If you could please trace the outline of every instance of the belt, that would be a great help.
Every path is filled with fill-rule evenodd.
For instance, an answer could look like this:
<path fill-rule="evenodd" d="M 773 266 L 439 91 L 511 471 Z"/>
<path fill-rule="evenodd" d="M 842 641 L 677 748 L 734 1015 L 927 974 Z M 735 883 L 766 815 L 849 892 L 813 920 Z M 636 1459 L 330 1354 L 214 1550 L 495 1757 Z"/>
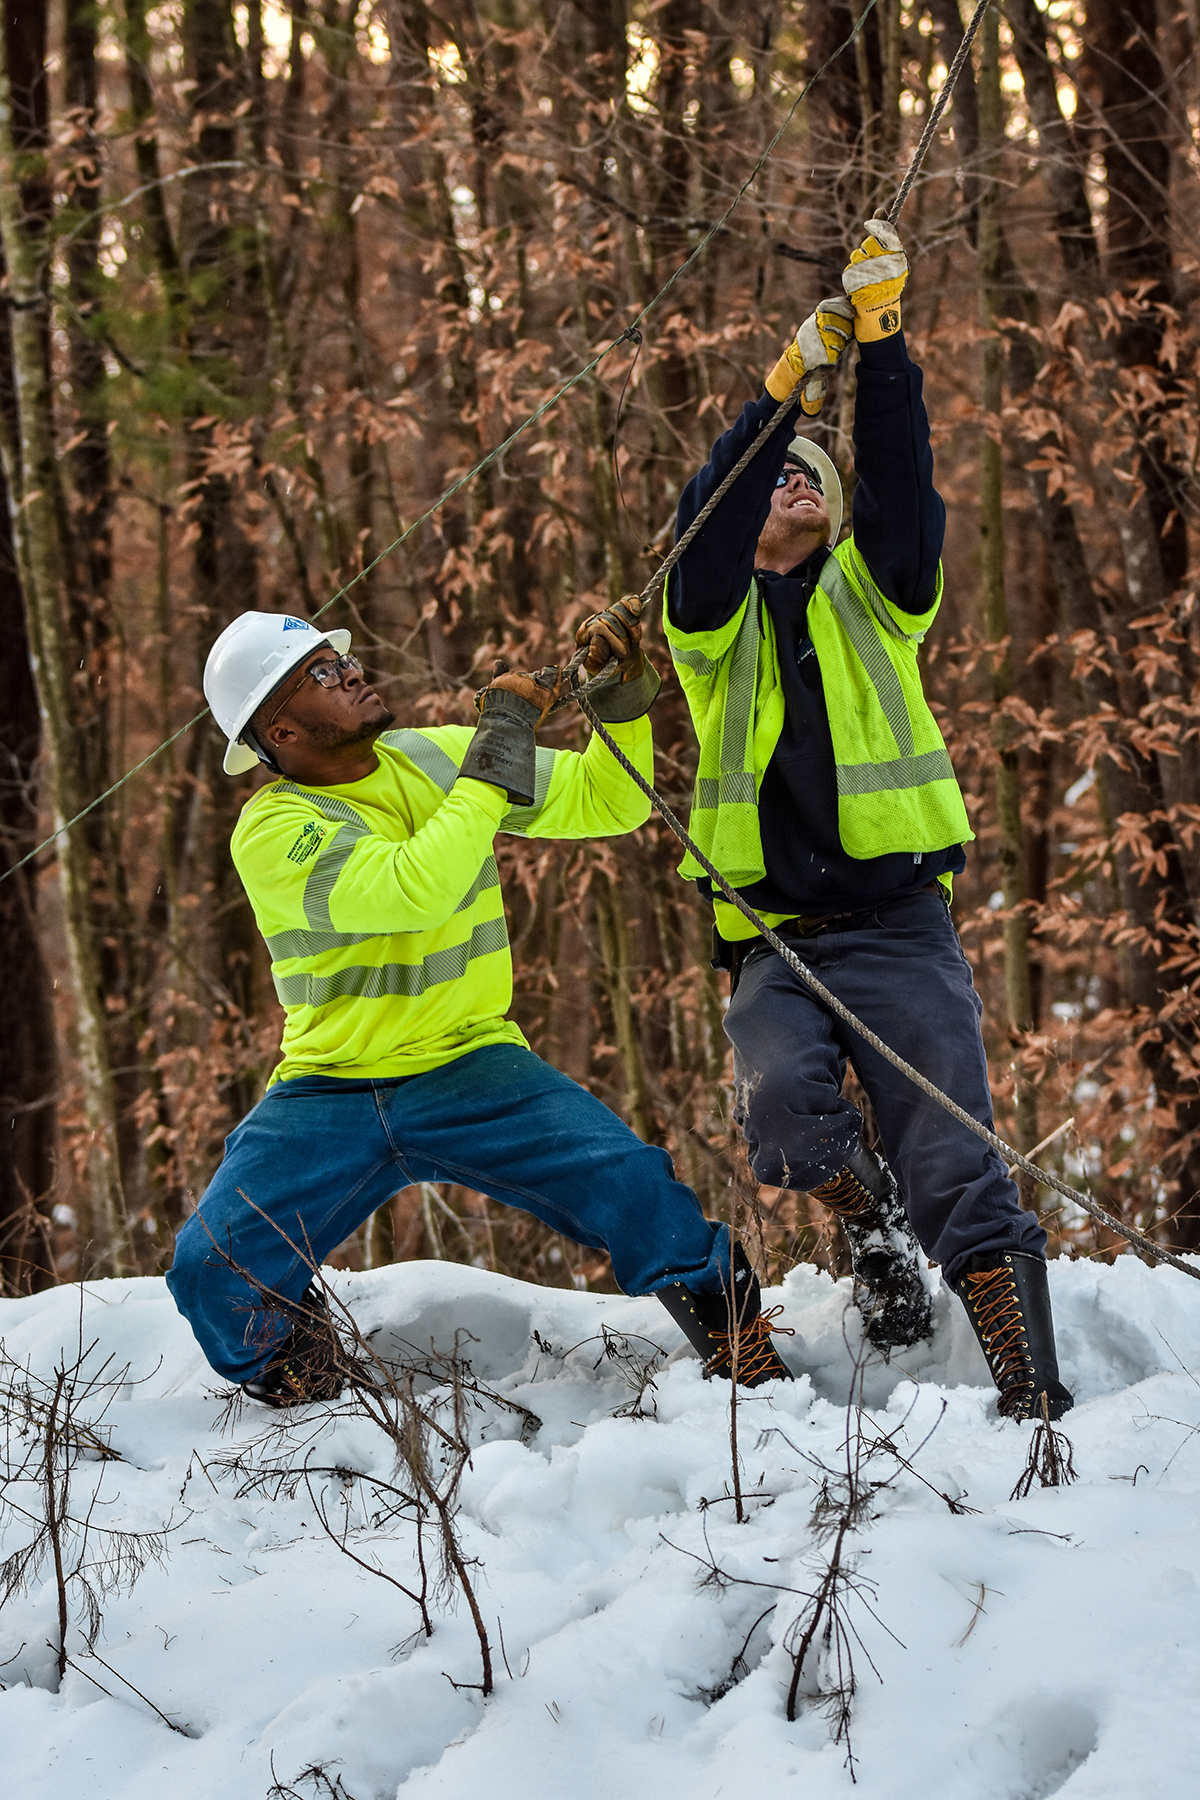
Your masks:
<path fill-rule="evenodd" d="M 860 929 L 876 919 L 880 909 L 890 904 L 890 897 L 885 897 L 874 906 L 859 910 L 811 916 L 799 915 L 779 923 L 773 930 L 786 944 L 790 938 L 805 941 L 818 937 L 833 929 L 848 932 Z M 714 955 L 711 967 L 729 970 L 731 978 L 731 998 L 736 989 L 744 966 L 751 957 L 759 953 L 772 951 L 772 947 L 764 937 L 726 943 L 714 929 Z M 937 894 L 945 901 L 945 889 L 936 878 L 917 891 Z"/>
<path fill-rule="evenodd" d="M 799 915 L 784 921 L 775 927 L 776 934 L 786 941 L 791 936 L 807 939 L 819 936 L 834 928 L 843 931 L 857 930 L 874 920 L 880 908 L 890 903 L 891 897 L 885 897 L 871 907 L 860 910 L 809 916 Z M 935 893 L 944 897 L 944 889 L 939 881 L 935 880 L 926 884 L 919 892 Z"/>

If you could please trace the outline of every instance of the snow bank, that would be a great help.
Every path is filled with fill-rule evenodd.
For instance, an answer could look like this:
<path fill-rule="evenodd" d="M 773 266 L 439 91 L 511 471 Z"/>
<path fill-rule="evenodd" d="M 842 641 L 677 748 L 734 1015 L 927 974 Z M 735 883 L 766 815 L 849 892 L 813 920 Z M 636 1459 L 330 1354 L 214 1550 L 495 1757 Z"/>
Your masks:
<path fill-rule="evenodd" d="M 781 1345 L 799 1379 L 741 1399 L 738 1419 L 748 1522 L 737 1525 L 730 1502 L 729 1388 L 706 1382 L 657 1302 L 544 1290 L 448 1263 L 412 1263 L 330 1280 L 376 1348 L 391 1359 L 458 1349 L 482 1382 L 541 1421 L 522 1436 L 520 1413 L 485 1398 L 473 1407 L 459 1523 L 497 1666 L 494 1695 L 481 1699 L 477 1637 L 462 1599 L 421 1636 L 414 1604 L 364 1563 L 411 1587 L 418 1581 L 412 1526 L 379 1520 L 377 1481 L 403 1484 L 385 1436 L 366 1419 L 310 1407 L 282 1433 L 260 1408 L 225 1416 L 225 1398 L 158 1280 L 102 1282 L 0 1304 L 5 1353 L 43 1379 L 95 1340 L 86 1369 L 128 1370 L 109 1402 L 102 1430 L 122 1460 L 80 1462 L 72 1502 L 109 1528 L 168 1531 L 166 1559 L 106 1601 L 96 1660 L 71 1636 L 72 1665 L 59 1688 L 52 1653 L 55 1595 L 45 1584 L 0 1608 L 2 1792 L 28 1800 L 265 1800 L 275 1781 L 289 1794 L 453 1800 L 695 1800 L 787 1791 L 815 1800 L 852 1790 L 845 1748 L 811 1699 L 788 1724 L 789 1629 L 825 1568 L 812 1525 L 814 1502 L 842 1465 L 858 1332 L 846 1285 L 802 1267 L 769 1297 L 796 1335 Z M 990 1382 L 957 1302 L 939 1293 L 934 1341 L 890 1366 L 869 1362 L 863 1378 L 867 1440 L 888 1435 L 910 1468 L 882 1450 L 862 1470 L 879 1488 L 846 1545 L 859 1587 L 846 1601 L 857 1679 L 850 1734 L 860 1792 L 889 1800 L 1084 1800 L 1193 1795 L 1200 1758 L 1200 1514 L 1200 1290 L 1185 1276 L 1123 1257 L 1115 1266 L 1057 1263 L 1051 1273 L 1078 1484 L 1011 1502 L 1030 1432 L 997 1419 Z M 655 1344 L 673 1354 L 637 1407 L 636 1360 Z M 321 1528 L 313 1497 L 349 1528 L 350 1561 Z M 627 1341 L 633 1362 L 606 1357 L 601 1327 Z M 20 1548 L 30 1527 L 7 1519 L 0 1556 Z M 308 1465 L 309 1485 L 267 1480 L 268 1470 Z"/>

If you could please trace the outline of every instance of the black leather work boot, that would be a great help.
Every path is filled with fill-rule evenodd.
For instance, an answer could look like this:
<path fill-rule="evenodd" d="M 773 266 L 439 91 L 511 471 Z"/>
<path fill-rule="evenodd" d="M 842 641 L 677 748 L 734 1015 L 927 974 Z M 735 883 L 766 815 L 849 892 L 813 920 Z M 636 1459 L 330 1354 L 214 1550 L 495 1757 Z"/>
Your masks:
<path fill-rule="evenodd" d="M 264 1369 L 254 1378 L 240 1384 L 243 1392 L 257 1402 L 277 1409 L 338 1398 L 346 1382 L 341 1352 L 324 1296 L 311 1284 L 294 1308 L 286 1309 L 293 1320 L 292 1330 L 274 1352 Z"/>
<path fill-rule="evenodd" d="M 731 1332 L 730 1295 L 724 1291 L 713 1294 L 694 1294 L 682 1281 L 658 1292 L 657 1296 L 704 1363 L 705 1378 L 732 1379 L 735 1335 L 737 1347 L 737 1382 L 739 1387 L 754 1388 L 770 1380 L 795 1378 L 772 1347 L 772 1330 L 790 1332 L 790 1328 L 770 1325 L 772 1315 L 762 1315 L 759 1281 L 739 1243 L 734 1249 L 732 1310 L 737 1322 L 736 1333 Z"/>
<path fill-rule="evenodd" d="M 970 1258 L 951 1283 L 964 1305 L 999 1392 L 999 1413 L 1019 1421 L 1043 1419 L 1043 1395 L 1049 1421 L 1059 1420 L 1073 1405 L 1073 1397 L 1059 1379 L 1046 1264 L 1042 1258 L 1021 1251 L 982 1252 Z"/>
<path fill-rule="evenodd" d="M 874 1348 L 884 1351 L 912 1345 L 930 1335 L 932 1328 L 931 1302 L 920 1274 L 920 1253 L 890 1168 L 859 1140 L 840 1172 L 810 1192 L 840 1221 L 851 1252 L 855 1301 L 863 1317 L 865 1335 Z"/>

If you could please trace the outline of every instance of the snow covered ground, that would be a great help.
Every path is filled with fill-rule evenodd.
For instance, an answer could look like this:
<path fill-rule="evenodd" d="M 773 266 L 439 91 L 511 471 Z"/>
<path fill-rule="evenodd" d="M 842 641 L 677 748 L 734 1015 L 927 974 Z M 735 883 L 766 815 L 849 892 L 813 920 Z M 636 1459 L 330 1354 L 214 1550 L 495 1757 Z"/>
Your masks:
<path fill-rule="evenodd" d="M 852 1773 L 819 1694 L 836 1676 L 832 1653 L 806 1660 L 795 1723 L 784 1716 L 794 1646 L 834 1544 L 813 1529 L 814 1504 L 842 1494 L 855 1331 L 846 1286 L 801 1267 L 768 1299 L 797 1334 L 781 1344 L 799 1379 L 741 1399 L 738 1418 L 747 1519 L 739 1525 L 730 1498 L 729 1388 L 706 1383 L 658 1303 L 539 1289 L 448 1263 L 411 1263 L 330 1280 L 383 1355 L 455 1346 L 498 1397 L 467 1395 L 472 1457 L 461 1481 L 459 1527 L 496 1665 L 495 1692 L 481 1697 L 479 1643 L 466 1601 L 433 1610 L 433 1636 L 417 1631 L 415 1541 L 413 1524 L 381 1515 L 404 1479 L 385 1433 L 350 1409 L 312 1407 L 278 1431 L 274 1416 L 247 1405 L 234 1418 L 159 1280 L 106 1282 L 59 1290 L 0 1305 L 5 1353 L 44 1382 L 95 1340 L 82 1378 L 108 1364 L 78 1419 L 107 1410 L 99 1433 L 121 1460 L 85 1451 L 73 1477 L 71 1509 L 112 1530 L 168 1532 L 164 1561 L 106 1596 L 94 1656 L 72 1626 L 66 1679 L 57 1682 L 55 1587 L 44 1578 L 0 1607 L 0 1790 L 8 1800 L 267 1800 L 267 1794 L 476 1800 L 717 1800 L 717 1796 L 850 1794 Z M 859 1792 L 889 1800 L 1087 1800 L 1194 1796 L 1200 1783 L 1200 1286 L 1126 1256 L 1113 1267 L 1060 1262 L 1051 1271 L 1063 1373 L 1078 1402 L 1067 1422 L 1079 1481 L 1012 1501 L 1030 1430 L 997 1419 L 991 1385 L 956 1301 L 939 1295 L 936 1340 L 896 1366 L 866 1365 L 861 1438 L 870 1505 L 846 1539 L 845 1617 L 857 1680 L 849 1734 Z M 638 1338 L 675 1353 L 637 1407 Z M 21 1548 L 33 1526 L 8 1512 L 0 1557 Z M 633 1364 L 605 1356 L 601 1325 L 629 1340 Z M 32 1482 L 8 1487 L 7 1499 L 37 1513 Z M 354 1558 L 321 1529 L 319 1506 Z M 14 1454 L 19 1420 L 0 1422 Z"/>

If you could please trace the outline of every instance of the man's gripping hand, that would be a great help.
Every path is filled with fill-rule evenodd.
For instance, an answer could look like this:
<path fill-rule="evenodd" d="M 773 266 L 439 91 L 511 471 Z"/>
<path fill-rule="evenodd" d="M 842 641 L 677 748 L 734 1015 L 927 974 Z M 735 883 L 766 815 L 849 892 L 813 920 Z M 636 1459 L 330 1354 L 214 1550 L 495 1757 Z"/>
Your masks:
<path fill-rule="evenodd" d="M 867 234 L 861 246 L 852 252 L 843 274 L 843 286 L 853 309 L 854 333 L 858 342 L 875 342 L 894 335 L 901 327 L 901 296 L 908 279 L 908 260 L 899 236 L 892 226 L 882 219 L 868 219 L 863 227 Z"/>
<path fill-rule="evenodd" d="M 574 636 L 577 647 L 590 646 L 583 666 L 590 678 L 585 692 L 596 716 L 604 723 L 630 722 L 648 712 L 662 684 L 657 671 L 646 660 L 641 646 L 643 601 L 639 595 L 624 595 L 601 613 L 591 615 L 582 622 Z"/>
<path fill-rule="evenodd" d="M 493 680 L 476 694 L 474 703 L 480 719 L 459 771 L 460 775 L 502 788 L 513 805 L 533 805 L 536 794 L 536 751 L 534 734 L 565 690 L 561 671 L 551 666 L 535 674 L 510 670 L 504 659 L 496 659 Z"/>
<path fill-rule="evenodd" d="M 641 620 L 642 602 L 640 596 L 625 595 L 602 612 L 590 615 L 578 627 L 574 640 L 577 647 L 589 646 L 587 657 L 583 666 L 589 675 L 598 674 L 612 658 L 616 658 L 622 682 L 638 678 L 645 662 L 641 646 L 642 627 Z"/>
<path fill-rule="evenodd" d="M 840 294 L 824 299 L 799 329 L 793 342 L 787 347 L 765 382 L 766 391 L 778 402 L 787 399 L 802 381 L 801 408 L 806 416 L 815 417 L 820 411 L 825 395 L 827 378 L 851 339 L 854 329 L 854 311 L 849 301 Z"/>
<path fill-rule="evenodd" d="M 475 710 L 485 717 L 489 705 L 495 707 L 500 704 L 494 697 L 501 692 L 512 694 L 536 710 L 528 714 L 529 721 L 535 729 L 542 724 L 565 690 L 562 674 L 558 668 L 549 666 L 535 673 L 510 669 L 504 658 L 496 658 L 493 679 L 474 696 Z"/>

